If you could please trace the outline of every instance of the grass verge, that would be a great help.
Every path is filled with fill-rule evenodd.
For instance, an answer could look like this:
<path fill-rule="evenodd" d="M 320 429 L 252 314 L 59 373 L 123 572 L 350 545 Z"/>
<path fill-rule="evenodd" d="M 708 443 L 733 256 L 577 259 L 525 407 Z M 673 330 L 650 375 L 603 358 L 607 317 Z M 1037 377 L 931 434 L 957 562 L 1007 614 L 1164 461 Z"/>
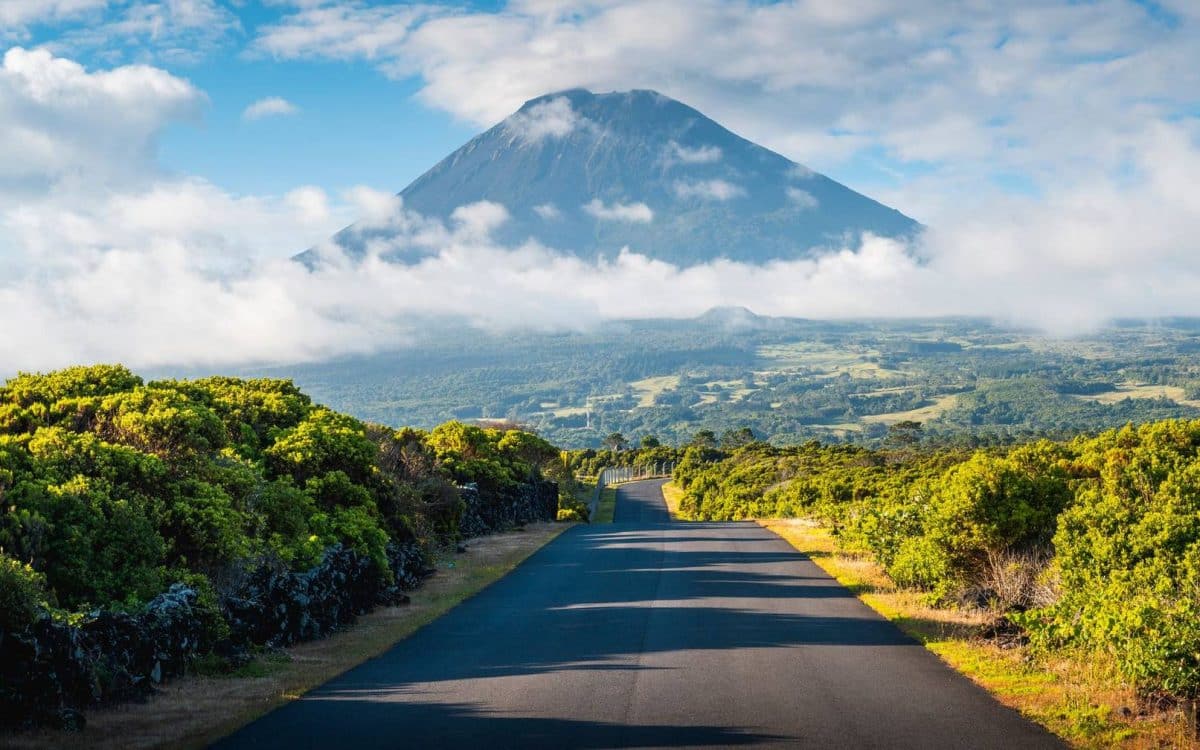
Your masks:
<path fill-rule="evenodd" d="M 409 606 L 382 608 L 359 619 L 353 627 L 325 639 L 301 644 L 275 656 L 258 659 L 235 675 L 224 677 L 187 677 L 168 683 L 145 704 L 128 704 L 89 711 L 85 730 L 74 735 L 50 730 L 0 735 L 0 746 L 38 750 L 71 746 L 77 748 L 116 748 L 203 747 L 336 676 L 376 656 L 500 578 L 572 524 L 539 523 L 527 525 L 523 531 L 508 532 L 470 540 L 467 552 L 438 561 L 438 572 L 412 594 Z"/>
<path fill-rule="evenodd" d="M 606 487 L 601 489 L 601 494 L 593 523 L 611 523 L 614 518 L 616 498 L 617 491 L 615 487 Z"/>
<path fill-rule="evenodd" d="M 680 512 L 680 504 L 684 494 L 684 490 L 676 485 L 672 481 L 663 485 L 661 489 L 671 518 L 677 520 L 690 520 Z"/>
<path fill-rule="evenodd" d="M 1200 748 L 1200 742 L 1188 738 L 1186 723 L 1179 712 L 1139 710 L 1137 697 L 1129 687 L 1121 684 L 1104 660 L 1067 654 L 1055 658 L 1034 660 L 1022 646 L 1002 647 L 978 635 L 990 616 L 981 610 L 936 608 L 927 604 L 922 594 L 898 589 L 871 558 L 842 551 L 828 531 L 800 518 L 758 521 L 807 556 L 867 604 L 925 646 L 952 667 L 989 691 L 1001 702 L 1017 710 L 1079 748 L 1127 748 L 1133 750 L 1153 748 Z"/>

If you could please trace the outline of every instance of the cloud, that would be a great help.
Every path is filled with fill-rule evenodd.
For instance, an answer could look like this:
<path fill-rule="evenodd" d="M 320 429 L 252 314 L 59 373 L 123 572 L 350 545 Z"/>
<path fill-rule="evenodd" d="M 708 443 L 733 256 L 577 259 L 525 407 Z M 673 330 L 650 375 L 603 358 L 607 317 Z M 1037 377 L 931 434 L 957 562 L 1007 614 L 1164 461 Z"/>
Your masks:
<path fill-rule="evenodd" d="M 4 0 L 0 5 L 0 36 L 5 29 L 20 29 L 26 25 L 56 21 L 78 16 L 91 10 L 103 8 L 109 0 Z"/>
<path fill-rule="evenodd" d="M 628 247 L 609 259 L 583 260 L 534 243 L 504 246 L 490 236 L 509 216 L 503 207 L 487 202 L 461 207 L 448 224 L 418 216 L 393 196 L 361 187 L 354 195 L 375 210 L 371 225 L 395 232 L 377 241 L 360 263 L 337 257 L 336 247 L 327 247 L 330 260 L 312 271 L 283 258 L 248 258 L 245 251 L 270 235 L 281 245 L 304 246 L 284 236 L 296 226 L 304 201 L 235 198 L 197 180 L 165 183 L 150 191 L 95 199 L 83 191 L 68 210 L 66 196 L 0 213 L 5 242 L 23 249 L 22 263 L 0 278 L 0 360 L 6 369 L 44 369 L 81 361 L 121 360 L 137 366 L 307 361 L 403 346 L 419 320 L 431 315 L 454 316 L 486 330 L 581 329 L 607 319 L 694 316 L 715 305 L 744 305 L 761 314 L 821 318 L 978 314 L 1067 334 L 1088 330 L 1115 317 L 1197 314 L 1195 289 L 1200 288 L 1200 194 L 1192 188 L 1200 163 L 1197 133 L 1180 124 L 1153 124 L 1140 133 L 1136 155 L 1123 176 L 1037 199 L 1018 198 L 929 231 L 911 245 L 866 235 L 818 257 L 753 265 L 721 261 L 680 268 Z M 398 255 L 415 259 L 402 265 L 381 259 Z"/>
<path fill-rule="evenodd" d="M 790 179 L 797 180 L 805 180 L 813 178 L 817 173 L 808 167 L 801 164 L 794 164 L 789 170 L 787 175 Z"/>
<path fill-rule="evenodd" d="M 280 22 L 261 27 L 253 48 L 260 53 L 282 59 L 321 57 L 344 60 L 363 59 L 385 62 L 395 60 L 402 52 L 412 30 L 423 20 L 445 14 L 449 10 L 429 4 L 371 6 L 361 2 L 305 4 Z"/>
<path fill-rule="evenodd" d="M 611 205 L 607 205 L 599 199 L 594 199 L 582 207 L 585 212 L 600 220 L 617 221 L 633 223 L 650 223 L 653 219 L 653 211 L 644 203 L 639 202 L 631 203 L 623 203 L 615 202 Z"/>
<path fill-rule="evenodd" d="M 819 203 L 818 199 L 810 193 L 804 190 L 790 186 L 786 188 L 786 194 L 789 200 L 800 208 L 806 210 L 818 208 Z"/>
<path fill-rule="evenodd" d="M 218 51 L 242 27 L 237 16 L 214 0 L 135 0 L 121 3 L 105 3 L 105 12 L 99 13 L 88 23 L 69 26 L 46 44 L 54 52 L 76 54 L 90 53 L 110 63 L 126 60 L 180 64 L 194 64 Z"/>
<path fill-rule="evenodd" d="M 533 209 L 536 214 L 544 220 L 549 221 L 560 219 L 562 215 L 561 211 L 552 203 L 537 205 Z"/>
<path fill-rule="evenodd" d="M 588 122 L 573 110 L 570 100 L 565 97 L 558 97 L 536 104 L 511 116 L 506 122 L 509 132 L 527 142 L 534 143 L 546 138 L 561 138 Z"/>
<path fill-rule="evenodd" d="M 676 181 L 673 186 L 674 193 L 680 198 L 699 198 L 704 200 L 727 201 L 746 194 L 745 188 L 720 179 L 697 181 Z"/>
<path fill-rule="evenodd" d="M 385 222 L 392 217 L 400 214 L 404 204 L 400 196 L 393 193 L 381 191 L 365 186 L 357 186 L 346 192 L 346 199 L 354 208 L 361 222 L 371 226 Z"/>
<path fill-rule="evenodd" d="M 294 104 L 280 97 L 273 96 L 257 100 L 246 108 L 242 114 L 243 119 L 251 121 L 273 116 L 288 116 L 297 114 L 300 110 Z"/>
<path fill-rule="evenodd" d="M 86 185 L 61 187 L 37 199 L 28 199 L 0 211 L 0 244 L 16 254 L 9 254 L 18 264 L 35 267 L 123 248 L 145 250 L 169 246 L 187 248 L 204 262 L 241 263 L 256 257 L 288 256 L 324 238 L 353 219 L 353 210 L 345 204 L 332 205 L 323 191 L 310 187 L 299 188 L 280 197 L 231 195 L 211 183 L 197 178 L 159 180 L 150 185 L 129 190 L 93 190 Z"/>
<path fill-rule="evenodd" d="M 722 151 L 718 146 L 702 145 L 694 148 L 685 146 L 673 141 L 668 144 L 667 163 L 700 164 L 716 163 L 722 158 Z"/>
<path fill-rule="evenodd" d="M 5 135 L 0 140 L 0 196 L 6 191 L 40 191 L 61 180 L 88 180 L 95 186 L 138 179 L 157 170 L 156 145 L 161 132 L 172 122 L 197 118 L 206 97 L 188 82 L 157 68 L 138 64 L 91 73 L 76 62 L 56 56 L 43 49 L 30 50 L 15 47 L 5 52 L 0 68 L 0 120 Z"/>
<path fill-rule="evenodd" d="M 462 236 L 483 238 L 508 221 L 510 217 L 509 213 L 505 207 L 498 203 L 487 201 L 481 201 L 457 207 L 451 214 L 451 219 Z"/>
<path fill-rule="evenodd" d="M 295 211 L 300 221 L 305 224 L 322 224 L 329 221 L 331 214 L 328 198 L 323 190 L 314 186 L 303 186 L 287 193 L 284 197 L 284 202 Z"/>

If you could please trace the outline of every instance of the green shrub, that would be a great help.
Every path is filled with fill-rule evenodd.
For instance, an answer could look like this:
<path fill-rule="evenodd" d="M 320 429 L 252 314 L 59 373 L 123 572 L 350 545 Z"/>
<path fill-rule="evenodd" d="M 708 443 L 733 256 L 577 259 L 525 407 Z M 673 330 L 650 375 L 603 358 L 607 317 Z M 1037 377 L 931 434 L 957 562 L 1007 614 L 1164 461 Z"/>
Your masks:
<path fill-rule="evenodd" d="M 386 551 L 389 538 L 376 519 L 363 506 L 362 507 L 336 508 L 330 513 L 318 513 L 313 516 L 312 526 L 317 535 L 321 538 L 324 548 L 336 543 L 342 543 L 362 555 L 371 559 L 385 578 L 391 577 Z"/>
<path fill-rule="evenodd" d="M 918 536 L 901 541 L 887 570 L 892 579 L 900 586 L 930 591 L 932 601 L 941 601 L 947 599 L 956 586 L 956 576 L 953 564 L 944 547 L 928 537 Z"/>
<path fill-rule="evenodd" d="M 540 477 L 541 466 L 564 461 L 559 451 L 539 437 L 519 430 L 500 431 L 453 423 L 429 433 L 372 426 L 313 404 L 291 381 L 226 378 L 145 383 L 122 366 L 97 366 L 18 376 L 0 387 L 0 548 L 16 559 L 27 560 L 43 579 L 50 597 L 68 613 L 95 607 L 133 609 L 161 592 L 171 581 L 220 573 L 240 561 L 265 556 L 298 568 L 312 567 L 332 544 L 344 544 L 368 556 L 384 571 L 388 542 L 438 544 L 457 539 L 464 505 L 454 482 L 478 481 L 486 502 L 501 505 L 517 495 L 520 483 Z"/>
<path fill-rule="evenodd" d="M 38 615 L 46 607 L 45 578 L 29 566 L 0 552 L 0 630 L 12 632 L 21 631 L 33 623 Z"/>
<path fill-rule="evenodd" d="M 1107 433 L 1082 445 L 1079 466 L 1088 475 L 1074 503 L 1060 518 L 1054 542 L 1061 593 L 1057 602 L 1019 619 L 1030 631 L 1036 646 L 1046 651 L 1067 644 L 1110 654 L 1125 677 L 1144 694 L 1200 695 L 1200 422 L 1164 422 Z"/>

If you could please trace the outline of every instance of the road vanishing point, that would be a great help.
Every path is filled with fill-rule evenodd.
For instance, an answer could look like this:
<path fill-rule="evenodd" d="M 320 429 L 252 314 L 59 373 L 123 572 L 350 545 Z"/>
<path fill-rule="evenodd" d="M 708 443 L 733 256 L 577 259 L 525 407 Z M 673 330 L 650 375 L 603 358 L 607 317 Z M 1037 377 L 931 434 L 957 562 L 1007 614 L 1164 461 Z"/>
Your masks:
<path fill-rule="evenodd" d="M 384 653 L 254 722 L 217 744 L 222 748 L 629 748 L 739 747 L 838 748 L 1062 748 L 1060 741 L 957 673 L 864 604 L 798 550 L 754 522 L 710 523 L 671 522 L 657 480 L 621 486 L 613 524 L 579 525 L 566 531 L 505 577 Z"/>

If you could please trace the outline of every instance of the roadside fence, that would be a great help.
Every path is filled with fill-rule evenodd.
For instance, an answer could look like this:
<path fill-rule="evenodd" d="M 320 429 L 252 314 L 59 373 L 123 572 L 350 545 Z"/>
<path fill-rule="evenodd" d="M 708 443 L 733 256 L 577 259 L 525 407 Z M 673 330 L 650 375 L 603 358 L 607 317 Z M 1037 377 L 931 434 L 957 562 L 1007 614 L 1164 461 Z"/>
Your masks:
<path fill-rule="evenodd" d="M 589 518 L 594 518 L 598 507 L 601 493 L 605 487 L 635 481 L 671 477 L 675 467 L 675 462 L 670 462 L 658 462 L 641 466 L 609 467 L 602 470 L 598 478 L 589 507 Z"/>

